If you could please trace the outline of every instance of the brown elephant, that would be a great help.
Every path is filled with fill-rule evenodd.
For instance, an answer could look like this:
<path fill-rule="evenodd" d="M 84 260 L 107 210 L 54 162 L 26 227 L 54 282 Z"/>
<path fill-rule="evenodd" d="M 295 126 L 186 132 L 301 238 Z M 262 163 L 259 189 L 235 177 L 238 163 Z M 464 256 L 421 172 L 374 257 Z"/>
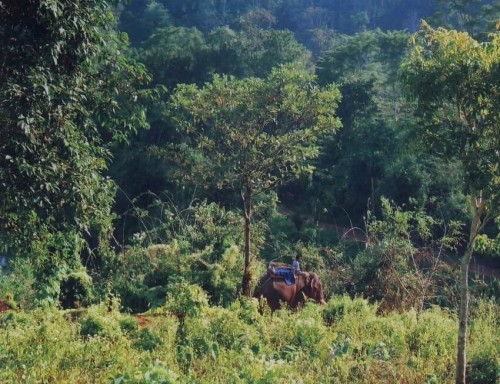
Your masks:
<path fill-rule="evenodd" d="M 254 292 L 254 297 L 259 298 L 264 297 L 272 311 L 280 308 L 282 302 L 287 303 L 289 307 L 296 308 L 302 305 L 306 298 L 310 298 L 322 305 L 325 304 L 323 287 L 317 274 L 309 272 L 300 272 L 295 279 L 295 284 L 287 285 L 283 278 L 275 277 L 269 274 L 267 274 L 261 278 Z"/>

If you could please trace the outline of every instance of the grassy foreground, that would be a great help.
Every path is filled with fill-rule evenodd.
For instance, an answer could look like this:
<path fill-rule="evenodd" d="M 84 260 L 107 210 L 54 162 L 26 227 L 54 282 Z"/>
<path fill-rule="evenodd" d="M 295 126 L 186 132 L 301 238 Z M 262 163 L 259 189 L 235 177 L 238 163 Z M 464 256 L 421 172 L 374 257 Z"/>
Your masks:
<path fill-rule="evenodd" d="M 368 304 L 365 300 L 334 296 L 326 306 L 308 305 L 296 314 L 283 309 L 272 315 L 259 313 L 257 301 L 243 299 L 226 308 L 208 306 L 201 292 L 201 299 L 188 302 L 178 297 L 175 305 L 164 307 L 142 316 L 132 316 L 120 313 L 117 302 L 94 306 L 78 312 L 47 309 L 30 312 L 5 312 L 0 315 L 0 382 L 5 383 L 449 383 L 453 382 L 457 331 L 457 319 L 450 312 L 436 307 L 417 315 L 414 311 L 398 314 L 378 315 L 376 306 Z M 500 315 L 498 306 L 491 302 L 479 302 L 475 307 L 471 321 L 469 344 L 469 382 L 488 383 L 498 379 L 500 367 Z"/>

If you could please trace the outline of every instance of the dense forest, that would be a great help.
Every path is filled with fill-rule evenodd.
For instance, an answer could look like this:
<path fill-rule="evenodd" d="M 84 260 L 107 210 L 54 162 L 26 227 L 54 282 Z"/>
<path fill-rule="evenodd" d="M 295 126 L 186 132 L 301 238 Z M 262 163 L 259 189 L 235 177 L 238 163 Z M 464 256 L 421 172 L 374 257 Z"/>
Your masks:
<path fill-rule="evenodd" d="M 120 0 L 0 0 L 0 383 L 338 383 L 499 383 L 500 377 L 500 5 L 496 0 L 349 0 Z M 299 259 L 301 271 L 292 275 L 295 283 L 288 286 L 275 267 L 287 267 Z"/>

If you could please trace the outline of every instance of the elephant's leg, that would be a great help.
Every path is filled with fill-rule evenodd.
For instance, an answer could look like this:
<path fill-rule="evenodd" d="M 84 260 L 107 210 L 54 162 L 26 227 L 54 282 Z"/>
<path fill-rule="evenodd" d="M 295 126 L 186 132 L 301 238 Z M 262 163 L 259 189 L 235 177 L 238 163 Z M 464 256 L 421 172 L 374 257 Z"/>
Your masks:
<path fill-rule="evenodd" d="M 275 297 L 279 307 L 283 303 L 290 305 L 288 306 L 293 306 L 294 297 L 295 297 L 296 286 L 294 285 L 288 285 L 284 282 L 275 282 L 274 286 L 276 294 L 276 296 Z"/>

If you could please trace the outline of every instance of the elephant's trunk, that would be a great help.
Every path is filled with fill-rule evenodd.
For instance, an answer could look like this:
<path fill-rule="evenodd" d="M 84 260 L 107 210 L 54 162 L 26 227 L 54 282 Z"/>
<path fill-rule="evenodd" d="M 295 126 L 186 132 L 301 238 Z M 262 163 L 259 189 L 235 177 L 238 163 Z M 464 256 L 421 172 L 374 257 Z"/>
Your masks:
<path fill-rule="evenodd" d="M 320 299 L 319 302 L 320 305 L 326 305 L 326 301 L 324 299 Z"/>

